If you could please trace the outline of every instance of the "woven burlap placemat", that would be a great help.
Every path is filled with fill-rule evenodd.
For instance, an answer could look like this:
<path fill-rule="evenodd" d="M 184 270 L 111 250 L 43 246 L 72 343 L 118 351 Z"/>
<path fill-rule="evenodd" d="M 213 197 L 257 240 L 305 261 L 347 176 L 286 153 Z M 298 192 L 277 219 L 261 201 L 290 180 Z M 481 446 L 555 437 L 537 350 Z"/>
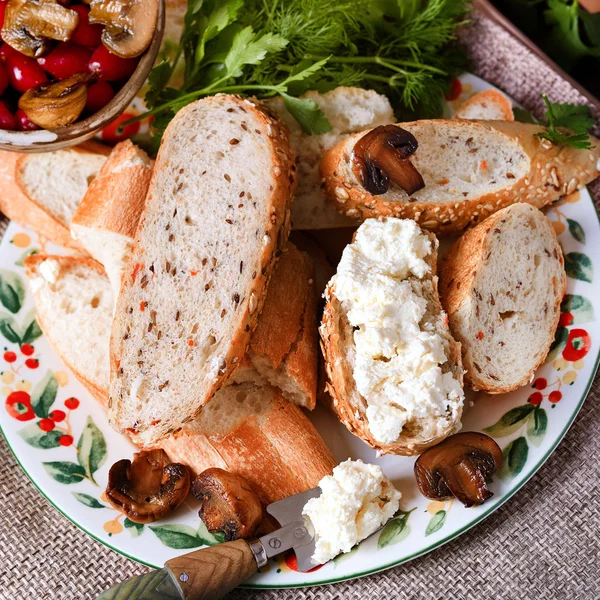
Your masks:
<path fill-rule="evenodd" d="M 597 379 L 584 406 L 567 436 L 547 462 L 516 496 L 483 522 L 457 539 L 415 561 L 370 577 L 334 585 L 300 590 L 236 590 L 228 597 L 236 599 L 273 600 L 304 599 L 437 599 L 594 600 L 600 598 L 600 434 L 600 412 L 596 409 L 600 398 L 600 383 Z M 2 439 L 0 443 L 0 462 L 3 466 L 0 484 L 0 598 L 4 600 L 93 600 L 103 590 L 123 579 L 146 572 L 147 568 L 117 554 L 87 536 L 59 514 L 35 488 L 21 470 Z M 530 110 L 540 109 L 539 92 L 546 91 L 554 98 L 578 102 L 578 93 L 535 56 L 489 19 L 476 15 L 471 25 L 462 32 L 462 39 L 471 52 L 474 72 L 503 89 Z M 596 205 L 600 206 L 600 185 L 594 185 L 593 190 Z"/>

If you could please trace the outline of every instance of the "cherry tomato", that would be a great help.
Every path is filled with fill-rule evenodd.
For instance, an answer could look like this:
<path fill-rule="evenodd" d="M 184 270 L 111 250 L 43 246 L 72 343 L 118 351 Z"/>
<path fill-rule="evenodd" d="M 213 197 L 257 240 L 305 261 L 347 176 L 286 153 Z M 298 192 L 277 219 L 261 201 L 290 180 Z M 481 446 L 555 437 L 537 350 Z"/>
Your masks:
<path fill-rule="evenodd" d="M 562 353 L 563 358 L 568 361 L 574 362 L 585 357 L 591 346 L 591 336 L 583 329 L 576 328 L 571 330 L 570 330 L 565 348 Z"/>
<path fill-rule="evenodd" d="M 70 41 L 81 46 L 89 47 L 93 48 L 99 46 L 101 42 L 102 26 L 98 24 L 89 24 L 89 8 L 83 5 L 76 5 L 68 7 L 79 14 L 79 23 L 75 31 L 71 37 Z"/>
<path fill-rule="evenodd" d="M 19 54 L 18 51 L 17 51 L 7 44 L 3 42 L 0 46 L 0 59 L 4 62 L 6 62 L 9 56 Z"/>
<path fill-rule="evenodd" d="M 9 79 L 5 68 L 0 62 L 0 95 L 4 93 L 4 92 L 7 88 L 9 84 Z"/>
<path fill-rule="evenodd" d="M 299 572 L 298 570 L 297 557 L 293 551 L 288 551 L 284 556 L 284 560 L 286 565 L 289 569 L 294 571 Z M 324 565 L 319 565 L 310 570 L 305 572 L 309 573 L 320 569 Z"/>
<path fill-rule="evenodd" d="M 98 82 L 89 86 L 88 89 L 87 101 L 85 107 L 85 111 L 89 114 L 93 114 L 97 112 L 110 102 L 115 95 L 115 93 L 110 83 L 103 81 L 98 81 Z"/>
<path fill-rule="evenodd" d="M 17 120 L 13 114 L 10 111 L 7 105 L 4 101 L 0 100 L 0 129 L 9 130 L 17 130 Z"/>
<path fill-rule="evenodd" d="M 462 91 L 462 83 L 458 78 L 454 78 L 450 84 L 450 88 L 446 95 L 446 100 L 451 101 L 456 100 L 460 95 Z"/>
<path fill-rule="evenodd" d="M 4 20 L 4 16 L 6 8 L 7 2 L 9 0 L 3 0 L 1 1 L 0 2 L 0 31 L 3 26 Z"/>
<path fill-rule="evenodd" d="M 12 87 L 18 91 L 23 93 L 31 88 L 49 81 L 46 75 L 35 59 L 16 53 L 8 56 L 7 61 L 7 66 L 8 74 Z"/>
<path fill-rule="evenodd" d="M 65 79 L 77 73 L 83 72 L 87 72 L 87 66 L 92 53 L 89 49 L 69 43 L 59 44 L 59 45 L 47 55 L 37 59 L 38 64 L 47 72 L 55 78 L 60 80 Z"/>
<path fill-rule="evenodd" d="M 131 76 L 137 67 L 138 61 L 135 57 L 126 59 L 119 57 L 112 53 L 104 46 L 100 45 L 94 51 L 88 64 L 88 68 L 90 72 L 97 72 L 100 78 L 109 81 L 118 81 L 126 79 Z"/>
<path fill-rule="evenodd" d="M 23 391 L 13 391 L 7 398 L 5 403 L 8 414 L 17 420 L 22 421 L 27 421 L 32 419 L 36 416 L 31 405 L 31 399 L 29 394 Z"/>
<path fill-rule="evenodd" d="M 40 129 L 36 124 L 32 122 L 26 113 L 22 109 L 18 109 L 15 114 L 17 121 L 17 126 L 20 131 L 31 131 Z"/>
<path fill-rule="evenodd" d="M 140 123 L 138 122 L 128 125 L 120 129 L 122 123 L 134 117 L 135 115 L 131 113 L 124 113 L 104 129 L 102 130 L 101 137 L 103 140 L 109 143 L 116 143 L 130 137 L 139 131 Z"/>

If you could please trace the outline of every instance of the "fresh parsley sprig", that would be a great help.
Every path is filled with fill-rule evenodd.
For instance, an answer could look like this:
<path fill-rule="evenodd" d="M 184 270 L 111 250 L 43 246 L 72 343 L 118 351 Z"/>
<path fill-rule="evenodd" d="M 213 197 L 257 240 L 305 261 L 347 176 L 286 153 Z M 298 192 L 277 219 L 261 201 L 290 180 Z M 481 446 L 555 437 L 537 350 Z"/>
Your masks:
<path fill-rule="evenodd" d="M 455 29 L 464 19 L 467 9 L 467 0 L 189 0 L 180 45 L 154 68 L 150 76 L 146 101 L 149 111 L 136 119 L 154 115 L 155 143 L 156 147 L 168 123 L 182 107 L 199 98 L 216 93 L 236 93 L 264 98 L 281 96 L 288 110 L 306 133 L 322 134 L 332 128 L 314 100 L 299 97 L 310 89 L 325 92 L 341 85 L 353 85 L 370 88 L 387 95 L 402 116 L 431 115 L 439 109 L 450 80 L 462 67 L 462 53 L 452 45 Z M 179 77 L 181 84 L 169 84 Z"/>
<path fill-rule="evenodd" d="M 594 124 L 589 107 L 582 105 L 575 105 L 568 103 L 551 103 L 546 94 L 542 94 L 546 107 L 546 111 L 545 116 L 547 124 L 547 130 L 536 134 L 540 137 L 547 139 L 553 143 L 569 145 L 578 149 L 591 149 L 592 145 L 589 138 L 588 131 Z"/>

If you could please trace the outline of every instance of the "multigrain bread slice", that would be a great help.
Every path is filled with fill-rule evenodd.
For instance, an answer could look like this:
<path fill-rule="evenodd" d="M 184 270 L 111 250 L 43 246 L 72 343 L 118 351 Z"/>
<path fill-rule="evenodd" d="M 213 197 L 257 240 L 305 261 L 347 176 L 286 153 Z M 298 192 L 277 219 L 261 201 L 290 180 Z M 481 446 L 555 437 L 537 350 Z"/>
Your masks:
<path fill-rule="evenodd" d="M 212 466 L 218 466 L 247 477 L 265 504 L 316 486 L 319 480 L 335 466 L 335 462 L 323 441 L 301 409 L 284 400 L 281 392 L 266 384 L 245 383 L 241 385 L 232 385 L 217 392 L 208 407 L 175 438 L 166 438 L 161 445 L 174 461 L 185 462 L 196 474 Z M 106 409 L 108 404 L 109 368 L 109 340 L 112 317 L 112 290 L 108 279 L 99 264 L 89 258 L 36 255 L 25 260 L 26 272 L 34 293 L 38 321 L 50 343 L 63 362 Z M 257 374 L 255 381 L 262 381 Z"/>
<path fill-rule="evenodd" d="M 402 189 L 392 184 L 386 194 L 370 195 L 357 179 L 352 169 L 354 145 L 366 132 L 349 137 L 326 153 L 321 163 L 325 191 L 338 210 L 350 217 L 362 220 L 373 217 L 388 216 L 414 219 L 423 227 L 440 235 L 457 233 L 502 208 L 518 201 L 541 207 L 586 185 L 600 174 L 600 140 L 592 139 L 593 149 L 585 150 L 554 144 L 535 135 L 544 129 L 538 125 L 498 121 L 430 120 L 398 124 L 402 128 L 413 134 L 420 146 L 409 159 L 424 179 L 425 187 L 410 196 Z"/>
<path fill-rule="evenodd" d="M 36 304 L 36 315 L 41 327 L 53 348 L 65 364 L 99 402 L 106 406 L 108 393 L 109 357 L 108 353 L 113 306 L 113 295 L 110 284 L 101 265 L 92 259 L 84 257 L 33 255 L 24 260 L 25 273 L 29 280 Z"/>
<path fill-rule="evenodd" d="M 84 246 L 91 256 L 103 265 L 111 282 L 116 298 L 120 289 L 121 280 L 127 258 L 131 252 L 133 241 L 144 205 L 152 174 L 153 162 L 144 151 L 133 144 L 129 139 L 115 146 L 97 176 L 90 184 L 70 223 L 71 234 Z"/>
<path fill-rule="evenodd" d="M 251 383 L 243 383 L 222 388 L 196 418 L 177 433 L 161 441 L 160 445 L 173 461 L 184 463 L 196 474 L 209 467 L 219 467 L 244 477 L 259 496 L 264 505 L 317 486 L 322 477 L 330 473 L 336 463 L 321 437 L 301 409 L 284 399 L 280 391 L 270 386 L 259 387 Z"/>
<path fill-rule="evenodd" d="M 546 357 L 558 325 L 561 302 L 566 290 L 566 279 L 563 256 L 553 228 L 541 211 L 525 203 L 517 203 L 496 213 L 474 228 L 466 232 L 450 249 L 442 262 L 440 273 L 440 291 L 443 304 L 449 315 L 450 328 L 455 338 L 461 342 L 466 381 L 472 388 L 494 394 L 510 392 L 530 382 L 536 370 Z"/>
<path fill-rule="evenodd" d="M 266 299 L 246 355 L 250 369 L 238 369 L 230 382 L 256 380 L 256 373 L 264 381 L 281 390 L 286 399 L 311 411 L 315 406 L 317 386 L 317 298 L 312 261 L 306 253 L 299 251 L 293 244 L 288 243 L 275 268 L 269 285 Z"/>
<path fill-rule="evenodd" d="M 349 431 L 380 452 L 403 455 L 417 455 L 460 429 L 464 397 L 462 391 L 462 367 L 459 344 L 450 335 L 447 318 L 439 300 L 436 271 L 438 241 L 432 234 L 420 231 L 414 222 L 389 219 L 385 221 L 367 220 L 358 230 L 353 243 L 345 250 L 336 275 L 329 284 L 326 293 L 327 300 L 320 328 L 321 344 L 328 381 L 326 387 L 332 399 L 332 408 Z M 401 312 L 406 309 L 408 317 L 414 309 L 421 343 L 410 346 L 408 327 Z M 379 390 L 385 390 L 391 401 L 381 412 L 371 396 L 365 397 L 359 390 L 359 385 L 371 387 L 373 396 Z M 353 285 L 344 282 L 344 297 L 340 301 L 340 274 L 347 274 L 350 268 L 357 272 Z M 418 258 L 408 259 L 408 269 L 397 258 L 408 245 Z M 361 336 L 371 355 L 357 352 L 357 335 Z M 405 418 L 404 423 L 394 430 L 387 427 L 397 418 Z M 396 437 L 382 441 L 381 429 L 386 429 Z M 370 308 L 379 306 L 381 310 L 374 314 Z M 419 387 L 422 375 L 426 385 Z"/>
<path fill-rule="evenodd" d="M 152 445 L 193 418 L 233 372 L 244 355 L 263 304 L 272 269 L 289 233 L 289 211 L 296 180 L 293 154 L 289 146 L 286 127 L 260 105 L 234 96 L 217 95 L 192 103 L 180 111 L 167 127 L 156 162 L 144 211 L 117 304 L 111 339 L 111 362 L 110 421 L 117 429 L 130 432 L 139 445 Z"/>
<path fill-rule="evenodd" d="M 514 115 L 511 101 L 503 94 L 497 90 L 492 89 L 488 89 L 477 93 L 472 96 L 458 108 L 453 117 L 457 119 L 484 120 L 514 121 Z"/>
<path fill-rule="evenodd" d="M 107 146 L 93 142 L 86 142 L 74 148 L 45 153 L 28 154 L 0 151 L 0 209 L 8 218 L 35 231 L 56 244 L 82 251 L 84 247 L 71 237 L 69 230 L 70 221 L 89 184 L 98 173 L 110 150 Z"/>
<path fill-rule="evenodd" d="M 356 222 L 338 213 L 326 199 L 321 190 L 321 177 L 319 171 L 319 163 L 326 150 L 331 148 L 351 134 L 382 125 L 394 123 L 395 119 L 393 110 L 389 101 L 386 97 L 371 90 L 353 87 L 338 87 L 324 94 L 309 90 L 304 96 L 316 102 L 332 126 L 331 131 L 318 135 L 308 135 L 303 132 L 299 124 L 286 109 L 281 96 L 265 102 L 282 117 L 290 131 L 290 143 L 296 154 L 299 181 L 292 208 L 292 229 L 297 230 L 323 229 L 354 226 Z"/>

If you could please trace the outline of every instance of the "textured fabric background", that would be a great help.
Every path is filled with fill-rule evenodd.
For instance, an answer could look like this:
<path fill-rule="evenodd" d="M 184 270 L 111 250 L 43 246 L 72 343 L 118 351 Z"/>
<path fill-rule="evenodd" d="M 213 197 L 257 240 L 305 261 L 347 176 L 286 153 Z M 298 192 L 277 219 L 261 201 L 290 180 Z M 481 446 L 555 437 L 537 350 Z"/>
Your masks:
<path fill-rule="evenodd" d="M 239 589 L 228 597 L 237 600 L 331 600 L 340 598 L 355 599 L 435 599 L 594 600 L 600 599 L 600 413 L 597 406 L 600 400 L 600 380 L 596 379 L 589 397 L 564 441 L 531 481 L 512 499 L 482 523 L 456 540 L 413 562 L 374 576 L 330 586 L 293 590 L 256 591 Z M 146 568 L 120 556 L 88 537 L 52 508 L 22 472 L 2 439 L 0 443 L 0 462 L 3 466 L 0 484 L 0 600 L 93 600 L 104 589 L 125 578 L 146 572 Z M 546 90 L 553 99 L 579 101 L 578 94 L 539 60 L 499 27 L 487 19 L 478 16 L 461 36 L 472 55 L 474 72 L 503 89 L 529 109 L 540 109 L 539 93 Z M 600 207 L 600 184 L 593 188 L 596 205 Z"/>

